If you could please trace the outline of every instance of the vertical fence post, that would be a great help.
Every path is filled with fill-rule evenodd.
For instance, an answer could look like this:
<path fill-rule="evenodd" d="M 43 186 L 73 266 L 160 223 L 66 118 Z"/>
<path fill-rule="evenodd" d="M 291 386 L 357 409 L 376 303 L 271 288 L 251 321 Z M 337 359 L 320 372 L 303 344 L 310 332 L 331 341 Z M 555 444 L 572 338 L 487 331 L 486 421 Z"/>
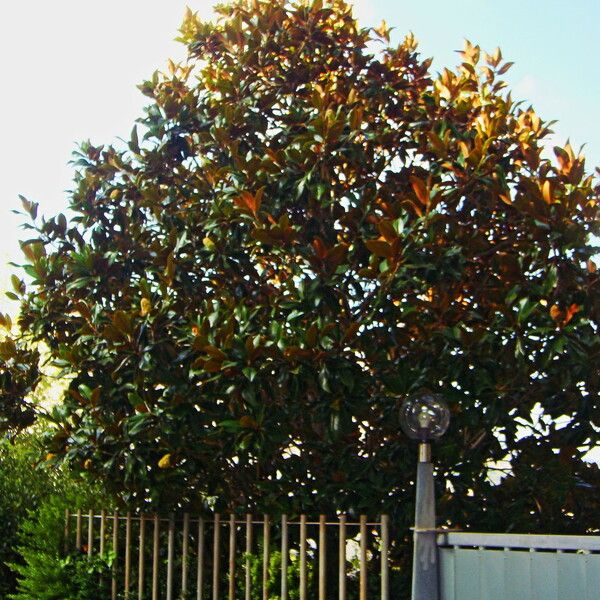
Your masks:
<path fill-rule="evenodd" d="M 155 512 L 154 516 L 153 547 L 153 560 L 152 583 L 152 600 L 158 600 L 159 566 L 159 547 L 160 525 L 159 516 Z"/>
<path fill-rule="evenodd" d="M 145 534 L 145 520 L 143 512 L 139 519 L 139 533 L 138 556 L 138 600 L 143 600 L 144 590 L 145 562 L 144 560 Z"/>
<path fill-rule="evenodd" d="M 174 561 L 174 548 L 175 526 L 175 519 L 174 514 L 171 514 L 169 518 L 168 527 L 167 568 L 167 581 L 166 600 L 173 600 L 173 583 Z"/>
<path fill-rule="evenodd" d="M 270 551 L 269 547 L 270 543 L 270 528 L 269 515 L 264 514 L 263 517 L 263 563 L 262 586 L 262 596 L 263 600 L 268 600 L 268 582 L 269 576 L 268 572 L 269 566 L 269 557 Z"/>
<path fill-rule="evenodd" d="M 236 541 L 236 530 L 235 515 L 231 513 L 229 524 L 229 589 L 228 587 L 229 595 L 229 600 L 234 600 L 235 584 L 235 563 Z"/>
<path fill-rule="evenodd" d="M 104 556 L 105 552 L 105 548 L 106 526 L 106 511 L 102 508 L 100 515 L 100 541 L 99 550 L 100 556 Z"/>
<path fill-rule="evenodd" d="M 204 541 L 205 531 L 203 518 L 200 517 L 198 523 L 197 555 L 197 577 L 196 581 L 197 591 L 196 595 L 198 600 L 203 600 L 204 572 Z"/>
<path fill-rule="evenodd" d="M 65 509 L 65 516 L 64 539 L 64 554 L 68 553 L 69 548 L 70 526 L 70 513 L 69 509 Z"/>
<path fill-rule="evenodd" d="M 381 600 L 389 600 L 389 560 L 388 556 L 389 552 L 389 515 L 382 515 L 381 518 Z"/>
<path fill-rule="evenodd" d="M 250 555 L 252 551 L 252 514 L 246 514 L 246 550 L 245 573 L 245 600 L 251 600 L 251 572 Z"/>
<path fill-rule="evenodd" d="M 82 541 L 82 513 L 81 509 L 78 509 L 76 515 L 76 549 L 78 553 L 81 549 Z"/>
<path fill-rule="evenodd" d="M 360 579 L 359 600 L 367 600 L 367 522 L 366 515 L 361 515 L 360 518 Z"/>
<path fill-rule="evenodd" d="M 306 600 L 306 578 L 307 574 L 306 571 L 306 540 L 307 536 L 306 525 L 306 515 L 300 515 L 300 565 L 299 588 L 299 592 L 300 600 Z"/>
<path fill-rule="evenodd" d="M 117 600 L 117 576 L 118 554 L 118 541 L 119 519 L 118 511 L 115 510 L 113 517 L 113 538 L 112 542 L 114 558 L 113 567 L 112 579 L 111 600 Z"/>
<path fill-rule="evenodd" d="M 92 558 L 93 548 L 93 522 L 94 514 L 93 510 L 89 510 L 88 515 L 87 550 L 87 554 L 88 558 Z"/>
<path fill-rule="evenodd" d="M 127 511 L 126 520 L 125 543 L 125 562 L 124 585 L 125 588 L 124 595 L 125 600 L 129 599 L 130 590 L 131 568 L 131 513 Z"/>
<path fill-rule="evenodd" d="M 213 546 L 213 585 L 212 596 L 213 600 L 218 600 L 219 592 L 220 561 L 220 514 L 215 512 L 214 517 Z"/>
<path fill-rule="evenodd" d="M 182 558 L 181 590 L 181 594 L 185 599 L 188 589 L 188 566 L 189 544 L 189 530 L 190 518 L 189 513 L 185 513 L 183 517 L 183 525 Z"/>
<path fill-rule="evenodd" d="M 318 552 L 319 556 L 318 565 L 318 596 L 319 600 L 326 600 L 326 524 L 326 519 L 325 515 L 320 515 L 319 520 L 319 541 Z"/>
<path fill-rule="evenodd" d="M 346 515 L 342 513 L 339 517 L 339 570 L 338 593 L 339 600 L 346 600 Z"/>
<path fill-rule="evenodd" d="M 281 600 L 287 600 L 288 590 L 287 576 L 288 566 L 288 557 L 289 553 L 288 548 L 288 520 L 287 515 L 282 515 L 281 522 Z"/>

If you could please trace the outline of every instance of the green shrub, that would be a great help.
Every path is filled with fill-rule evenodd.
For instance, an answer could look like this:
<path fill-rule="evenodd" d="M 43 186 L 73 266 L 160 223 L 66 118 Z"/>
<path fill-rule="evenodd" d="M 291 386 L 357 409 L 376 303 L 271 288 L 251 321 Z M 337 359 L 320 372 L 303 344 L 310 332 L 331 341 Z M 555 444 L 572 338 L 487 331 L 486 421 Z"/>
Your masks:
<path fill-rule="evenodd" d="M 263 555 L 261 550 L 257 553 L 244 554 L 240 557 L 237 571 L 238 579 L 236 587 L 238 600 L 242 600 L 245 596 L 245 565 L 247 559 L 250 565 L 250 573 L 251 595 L 252 600 L 262 600 Z M 276 600 L 280 599 L 281 571 L 281 551 L 272 551 L 269 556 L 268 576 L 267 587 L 269 600 Z M 289 556 L 287 571 L 288 589 L 288 599 L 293 600 L 298 600 L 299 596 L 300 566 L 298 553 L 292 551 Z M 307 563 L 307 574 L 306 584 L 308 597 L 316 597 L 315 567 L 314 560 L 310 559 Z"/>
<path fill-rule="evenodd" d="M 62 596 L 67 600 L 108 600 L 111 595 L 111 569 L 114 555 L 110 553 L 104 556 L 96 555 L 91 558 L 81 554 L 68 556 L 61 561 L 62 572 L 69 587 L 69 596 Z"/>
<path fill-rule="evenodd" d="M 5 563 L 18 561 L 16 550 L 17 537 L 20 524 L 27 516 L 27 510 L 36 509 L 41 500 L 57 488 L 60 475 L 55 471 L 35 466 L 40 454 L 38 438 L 34 435 L 25 435 L 14 443 L 4 440 L 0 441 L 0 598 L 4 598 L 15 589 L 16 575 Z"/>
<path fill-rule="evenodd" d="M 107 600 L 110 596 L 110 571 L 113 557 L 111 553 L 103 557 L 95 556 L 90 559 L 78 550 L 63 557 L 64 533 L 64 507 L 80 505 L 81 499 L 74 497 L 74 490 L 66 490 L 67 494 L 50 496 L 40 503 L 35 511 L 30 511 L 29 517 L 21 523 L 17 551 L 23 559 L 23 563 L 10 563 L 10 568 L 18 574 L 17 592 L 7 597 L 16 600 Z"/>
<path fill-rule="evenodd" d="M 71 578 L 77 585 L 81 585 L 88 570 L 101 568 L 95 562 L 82 564 L 73 556 L 62 556 L 65 510 L 91 506 L 99 502 L 107 507 L 111 504 L 98 489 L 80 476 L 75 476 L 62 468 L 48 466 L 51 462 L 41 461 L 42 454 L 40 436 L 38 431 L 20 435 L 15 441 L 0 440 L 0 600 L 8 598 L 17 591 L 17 574 L 20 578 L 18 598 L 65 598 L 65 578 Z M 44 591 L 27 592 L 28 588 L 37 579 Z M 52 596 L 54 583 L 60 596 Z"/>

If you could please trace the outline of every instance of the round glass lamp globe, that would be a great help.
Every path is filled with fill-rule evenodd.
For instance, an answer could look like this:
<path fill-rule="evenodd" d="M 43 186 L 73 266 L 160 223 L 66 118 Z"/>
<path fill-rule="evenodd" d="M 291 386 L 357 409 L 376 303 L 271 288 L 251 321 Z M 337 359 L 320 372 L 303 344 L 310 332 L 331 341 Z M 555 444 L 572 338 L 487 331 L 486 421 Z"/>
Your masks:
<path fill-rule="evenodd" d="M 422 441 L 434 440 L 440 438 L 446 431 L 449 425 L 450 412 L 441 395 L 429 392 L 421 392 L 407 398 L 402 404 L 400 411 L 400 424 L 403 431 L 408 437 Z"/>

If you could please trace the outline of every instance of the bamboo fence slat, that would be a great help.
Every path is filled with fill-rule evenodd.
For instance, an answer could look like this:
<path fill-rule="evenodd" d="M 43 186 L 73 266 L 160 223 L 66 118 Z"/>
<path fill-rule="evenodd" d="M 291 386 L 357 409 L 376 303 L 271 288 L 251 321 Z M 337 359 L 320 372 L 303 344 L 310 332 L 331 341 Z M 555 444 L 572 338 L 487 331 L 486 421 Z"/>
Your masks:
<path fill-rule="evenodd" d="M 339 515 L 339 568 L 338 591 L 339 600 L 346 600 L 346 514 Z"/>
<path fill-rule="evenodd" d="M 88 521 L 87 544 L 87 554 L 88 558 L 91 558 L 93 553 L 93 512 L 91 509 L 88 513 Z"/>
<path fill-rule="evenodd" d="M 231 514 L 229 522 L 229 571 L 228 594 L 229 600 L 234 600 L 235 584 L 235 562 L 236 558 L 235 554 L 236 550 L 236 528 L 235 515 Z"/>
<path fill-rule="evenodd" d="M 188 575 L 189 535 L 190 518 L 189 513 L 185 513 L 183 519 L 183 529 L 182 533 L 183 537 L 182 544 L 182 563 L 181 586 L 182 596 L 186 596 L 188 589 Z"/>
<path fill-rule="evenodd" d="M 212 596 L 213 600 L 218 600 L 219 594 L 220 557 L 220 514 L 215 512 L 214 521 L 213 544 L 213 583 Z"/>
<path fill-rule="evenodd" d="M 288 545 L 288 522 L 287 515 L 282 515 L 281 522 L 281 600 L 287 600 L 288 592 L 288 558 L 289 554 Z"/>
<path fill-rule="evenodd" d="M 247 513 L 246 518 L 246 551 L 245 574 L 245 600 L 251 600 L 251 572 L 250 555 L 252 551 L 252 536 L 253 532 L 252 521 L 252 515 Z"/>
<path fill-rule="evenodd" d="M 359 600 L 367 600 L 367 525 L 366 516 L 361 514 L 360 519 L 360 583 Z"/>
<path fill-rule="evenodd" d="M 204 519 L 199 518 L 198 525 L 197 554 L 197 600 L 202 600 L 203 596 L 204 578 L 204 548 L 205 530 Z"/>
<path fill-rule="evenodd" d="M 116 600 L 118 591 L 117 573 L 118 557 L 118 544 L 119 522 L 119 518 L 118 511 L 115 510 L 113 517 L 113 524 L 112 547 L 114 557 L 112 578 L 111 595 L 112 600 Z"/>
<path fill-rule="evenodd" d="M 131 532 L 132 528 L 131 513 L 127 512 L 126 518 L 125 545 L 125 562 L 124 585 L 125 588 L 124 595 L 125 600 L 129 599 L 131 579 Z"/>
<path fill-rule="evenodd" d="M 65 509 L 65 517 L 64 540 L 64 553 L 66 554 L 69 550 L 70 525 L 70 513 L 69 509 Z"/>
<path fill-rule="evenodd" d="M 138 558 L 138 600 L 143 600 L 144 592 L 145 562 L 144 558 L 145 540 L 145 519 L 143 513 L 140 517 L 139 529 Z"/>
<path fill-rule="evenodd" d="M 389 522 L 389 515 L 382 515 L 381 520 L 381 600 L 389 600 Z"/>
<path fill-rule="evenodd" d="M 167 600 L 173 600 L 173 586 L 174 564 L 174 552 L 175 530 L 175 518 L 172 513 L 169 519 L 168 530 L 167 562 L 167 585 L 166 596 Z"/>
<path fill-rule="evenodd" d="M 319 534 L 318 557 L 319 555 L 318 564 L 318 594 L 319 600 L 326 600 L 326 531 L 325 524 L 326 520 L 325 515 L 321 515 L 319 522 Z"/>
<path fill-rule="evenodd" d="M 262 586 L 262 596 L 263 600 L 268 600 L 268 585 L 269 575 L 268 571 L 269 567 L 270 543 L 270 526 L 269 515 L 263 515 L 263 563 Z"/>
<path fill-rule="evenodd" d="M 106 526 L 106 511 L 103 509 L 100 516 L 100 541 L 99 552 L 102 557 L 105 553 L 105 548 Z"/>
<path fill-rule="evenodd" d="M 301 515 L 300 520 L 300 561 L 299 592 L 300 600 L 306 600 L 307 594 L 307 577 L 306 548 L 307 534 L 306 515 Z"/>
<path fill-rule="evenodd" d="M 158 600 L 159 582 L 159 547 L 160 525 L 159 517 L 156 513 L 154 516 L 153 547 L 152 588 L 152 600 Z"/>
<path fill-rule="evenodd" d="M 81 550 L 82 540 L 82 513 L 81 509 L 78 509 L 76 515 L 76 550 L 79 551 Z"/>

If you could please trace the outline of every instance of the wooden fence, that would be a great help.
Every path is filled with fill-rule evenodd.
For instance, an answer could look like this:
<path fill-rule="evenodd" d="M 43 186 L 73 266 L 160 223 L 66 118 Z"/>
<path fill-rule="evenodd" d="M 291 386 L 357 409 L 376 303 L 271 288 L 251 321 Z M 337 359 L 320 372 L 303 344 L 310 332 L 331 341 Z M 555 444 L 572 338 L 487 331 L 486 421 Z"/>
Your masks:
<path fill-rule="evenodd" d="M 208 519 L 184 515 L 161 518 L 157 515 L 139 516 L 78 511 L 74 514 L 67 511 L 65 526 L 65 551 L 76 549 L 90 557 L 115 553 L 111 581 L 112 599 L 137 600 L 221 600 L 267 600 L 274 597 L 289 600 L 291 594 L 299 600 L 364 599 L 375 594 L 383 600 L 389 600 L 389 518 L 385 515 L 371 522 L 364 515 L 354 522 L 344 514 L 329 522 L 324 515 L 312 521 L 302 514 L 297 520 L 289 520 L 285 515 L 275 521 L 266 515 L 259 519 L 249 514 L 242 519 L 237 516 L 214 514 Z"/>
<path fill-rule="evenodd" d="M 441 600 L 600 600 L 600 536 L 493 534 L 449 532 L 439 534 Z"/>

